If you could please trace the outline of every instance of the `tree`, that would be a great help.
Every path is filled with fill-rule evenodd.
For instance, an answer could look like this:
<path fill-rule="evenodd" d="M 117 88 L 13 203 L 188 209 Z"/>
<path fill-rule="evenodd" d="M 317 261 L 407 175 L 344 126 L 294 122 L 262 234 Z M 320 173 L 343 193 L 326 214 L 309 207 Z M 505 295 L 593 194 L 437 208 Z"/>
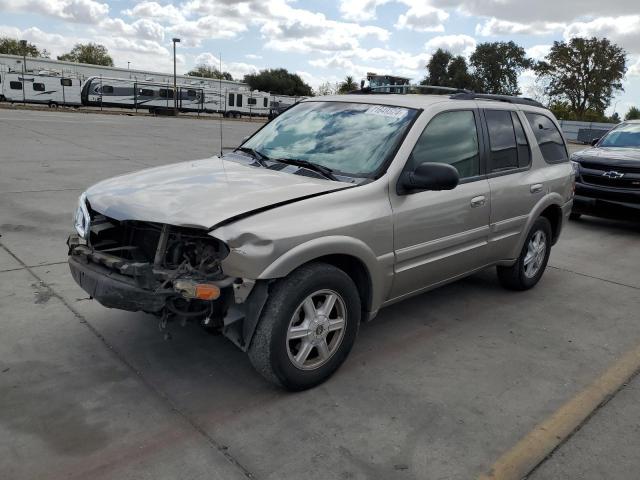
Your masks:
<path fill-rule="evenodd" d="M 312 96 L 312 90 L 310 86 L 303 81 L 299 75 L 289 72 L 283 68 L 277 69 L 266 69 L 254 74 L 248 74 L 244 76 L 244 82 L 248 84 L 252 90 L 259 90 L 283 95 L 300 96 Z"/>
<path fill-rule="evenodd" d="M 76 44 L 70 52 L 57 57 L 58 60 L 89 64 L 107 66 L 112 66 L 114 65 L 113 61 L 106 48 L 102 45 L 94 43 L 89 43 L 87 44 Z"/>
<path fill-rule="evenodd" d="M 625 120 L 636 120 L 640 119 L 640 110 L 636 107 L 632 106 L 628 111 L 625 116 Z"/>
<path fill-rule="evenodd" d="M 551 99 L 567 101 L 579 120 L 586 119 L 588 112 L 597 112 L 604 115 L 604 110 L 608 107 L 615 92 L 623 90 L 622 80 L 626 71 L 626 52 L 620 47 L 611 43 L 607 38 L 599 39 L 594 37 L 589 39 L 583 38 L 573 38 L 567 42 L 555 41 L 545 60 L 538 63 L 534 69 L 539 76 L 548 80 L 546 92 Z"/>
<path fill-rule="evenodd" d="M 216 68 L 205 64 L 200 64 L 186 74 L 189 76 L 194 76 L 206 78 L 219 79 L 232 81 L 233 79 L 232 75 L 228 72 L 222 72 Z"/>
<path fill-rule="evenodd" d="M 511 95 L 517 95 L 521 93 L 518 86 L 517 78 L 522 71 L 533 66 L 533 61 L 527 58 L 524 49 L 513 42 L 490 42 L 479 44 L 470 58 L 470 64 L 473 70 L 473 78 L 476 89 L 485 93 Z"/>
<path fill-rule="evenodd" d="M 337 93 L 344 94 L 358 89 L 358 84 L 353 80 L 355 79 L 351 76 L 346 76 L 343 82 L 340 83 Z"/>
<path fill-rule="evenodd" d="M 421 85 L 430 85 L 469 89 L 473 89 L 473 80 L 468 70 L 467 62 L 463 56 L 458 56 L 454 57 L 451 53 L 442 49 L 438 49 L 432 56 L 427 65 L 427 76 L 421 81 Z"/>
<path fill-rule="evenodd" d="M 454 56 L 449 52 L 439 48 L 431 57 L 426 67 L 427 69 L 427 76 L 421 81 L 421 85 L 444 86 L 449 86 L 448 67 Z"/>
<path fill-rule="evenodd" d="M 19 40 L 7 37 L 0 37 L 0 54 L 19 55 L 25 55 L 29 57 L 34 57 L 49 58 L 49 54 L 46 49 L 40 50 L 34 44 L 27 42 L 26 47 L 23 52 L 23 47 Z"/>

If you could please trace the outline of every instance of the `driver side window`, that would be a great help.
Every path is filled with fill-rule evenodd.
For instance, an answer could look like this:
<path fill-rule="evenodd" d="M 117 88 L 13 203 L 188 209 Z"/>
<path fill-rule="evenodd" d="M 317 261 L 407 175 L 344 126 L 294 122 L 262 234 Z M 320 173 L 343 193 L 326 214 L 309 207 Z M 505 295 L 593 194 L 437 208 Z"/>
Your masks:
<path fill-rule="evenodd" d="M 443 163 L 450 164 L 456 168 L 461 179 L 477 176 L 480 172 L 478 138 L 474 112 L 469 110 L 458 110 L 440 113 L 433 118 L 424 129 L 411 154 L 406 169 L 413 170 L 420 164 L 424 162 Z"/>

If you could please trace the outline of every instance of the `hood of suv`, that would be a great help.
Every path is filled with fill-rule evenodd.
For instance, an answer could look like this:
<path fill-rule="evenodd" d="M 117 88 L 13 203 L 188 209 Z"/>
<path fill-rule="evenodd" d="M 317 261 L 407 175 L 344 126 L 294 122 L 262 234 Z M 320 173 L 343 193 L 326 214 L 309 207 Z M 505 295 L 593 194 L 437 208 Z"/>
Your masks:
<path fill-rule="evenodd" d="M 572 160 L 580 162 L 585 162 L 608 166 L 617 166 L 640 167 L 640 149 L 636 148 L 604 147 L 591 148 L 577 152 L 572 155 Z"/>
<path fill-rule="evenodd" d="M 209 229 L 213 226 L 239 215 L 316 195 L 351 187 L 352 184 L 308 177 L 212 157 L 208 159 L 168 165 L 119 176 L 101 182 L 86 190 L 87 199 L 92 209 L 108 217 L 118 220 L 133 220 L 163 223 L 179 226 Z"/>

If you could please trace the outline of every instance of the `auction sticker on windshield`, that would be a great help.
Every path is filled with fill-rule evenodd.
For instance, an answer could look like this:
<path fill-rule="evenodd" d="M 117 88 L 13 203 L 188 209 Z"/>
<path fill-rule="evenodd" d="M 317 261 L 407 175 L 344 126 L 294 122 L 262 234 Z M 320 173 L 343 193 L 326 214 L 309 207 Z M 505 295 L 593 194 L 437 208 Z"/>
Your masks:
<path fill-rule="evenodd" d="M 407 110 L 403 108 L 392 107 L 379 105 L 373 105 L 364 112 L 367 114 L 376 115 L 401 119 L 407 114 Z"/>

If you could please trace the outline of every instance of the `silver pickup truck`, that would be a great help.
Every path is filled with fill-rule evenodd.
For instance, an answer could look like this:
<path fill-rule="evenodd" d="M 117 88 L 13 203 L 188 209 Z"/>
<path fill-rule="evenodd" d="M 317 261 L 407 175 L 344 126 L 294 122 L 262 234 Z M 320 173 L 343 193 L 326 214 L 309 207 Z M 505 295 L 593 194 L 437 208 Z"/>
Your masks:
<path fill-rule="evenodd" d="M 571 209 L 576 177 L 558 124 L 552 113 L 534 101 L 520 98 L 462 93 L 447 95 L 371 94 L 318 97 L 300 102 L 260 129 L 234 151 L 217 157 L 154 168 L 109 179 L 93 186 L 81 195 L 74 219 L 76 232 L 68 238 L 70 272 L 81 287 L 106 307 L 153 313 L 164 323 L 173 319 L 191 319 L 225 336 L 247 353 L 256 369 L 272 382 L 291 390 L 307 389 L 327 379 L 344 362 L 354 343 L 360 322 L 371 319 L 383 307 L 494 265 L 503 286 L 521 291 L 532 287 L 540 280 L 553 246 Z"/>

